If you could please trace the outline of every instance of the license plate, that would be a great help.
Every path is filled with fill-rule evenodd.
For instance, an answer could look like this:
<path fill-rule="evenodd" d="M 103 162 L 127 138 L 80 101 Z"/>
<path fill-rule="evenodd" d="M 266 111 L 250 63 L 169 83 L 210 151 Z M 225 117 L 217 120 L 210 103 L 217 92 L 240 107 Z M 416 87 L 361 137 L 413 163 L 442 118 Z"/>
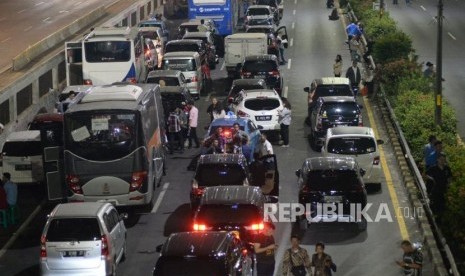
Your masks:
<path fill-rule="evenodd" d="M 324 198 L 325 202 L 330 203 L 338 203 L 342 202 L 342 196 L 324 196 Z"/>
<path fill-rule="evenodd" d="M 271 120 L 271 115 L 267 115 L 269 116 L 257 116 L 255 117 L 257 121 L 267 121 Z"/>
<path fill-rule="evenodd" d="M 19 165 L 15 165 L 15 170 L 18 171 L 25 171 L 32 170 L 32 165 L 30 164 L 17 164 Z"/>
<path fill-rule="evenodd" d="M 346 124 L 338 124 L 334 125 L 334 127 L 344 127 L 349 125 Z"/>
<path fill-rule="evenodd" d="M 254 78 L 257 79 L 263 79 L 267 76 L 263 75 L 255 75 Z"/>
<path fill-rule="evenodd" d="M 86 251 L 65 251 L 64 256 L 65 257 L 80 257 L 84 256 L 84 252 Z"/>

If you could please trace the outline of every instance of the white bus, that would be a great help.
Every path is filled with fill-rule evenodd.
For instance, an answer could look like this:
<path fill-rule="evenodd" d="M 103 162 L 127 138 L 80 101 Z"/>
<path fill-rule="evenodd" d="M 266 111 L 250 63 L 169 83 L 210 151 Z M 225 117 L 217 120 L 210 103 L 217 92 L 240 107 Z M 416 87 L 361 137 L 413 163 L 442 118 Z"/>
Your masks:
<path fill-rule="evenodd" d="M 67 78 L 67 85 L 101 85 L 110 84 L 116 82 L 124 82 L 135 83 L 144 81 L 147 75 L 148 71 L 144 50 L 144 42 L 142 38 L 138 33 L 138 28 L 114 27 L 101 27 L 95 29 L 85 36 L 83 40 L 65 43 L 66 72 Z"/>

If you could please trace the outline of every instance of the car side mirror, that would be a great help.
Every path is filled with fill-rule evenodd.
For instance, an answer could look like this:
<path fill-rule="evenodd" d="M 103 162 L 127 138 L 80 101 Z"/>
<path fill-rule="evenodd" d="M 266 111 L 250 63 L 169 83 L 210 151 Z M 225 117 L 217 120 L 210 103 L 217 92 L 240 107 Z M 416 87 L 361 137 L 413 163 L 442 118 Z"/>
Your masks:
<path fill-rule="evenodd" d="M 163 246 L 163 244 L 158 245 L 156 247 L 156 251 L 157 253 L 161 253 Z"/>
<path fill-rule="evenodd" d="M 261 130 L 262 130 L 265 128 L 261 125 L 257 125 L 257 128 Z M 235 104 L 237 104 L 236 102 Z"/>
<path fill-rule="evenodd" d="M 301 169 L 299 169 L 295 171 L 295 175 L 298 177 L 302 176 L 301 175 Z"/>
<path fill-rule="evenodd" d="M 361 168 L 360 168 L 359 172 L 360 170 L 360 174 L 362 177 L 366 174 L 366 170 L 365 170 Z"/>
<path fill-rule="evenodd" d="M 310 88 L 308 87 L 306 87 L 302 90 L 305 90 L 303 91 L 309 93 L 310 92 Z"/>
<path fill-rule="evenodd" d="M 121 213 L 119 216 L 120 221 L 123 220 L 129 219 L 128 218 L 128 213 Z"/>
<path fill-rule="evenodd" d="M 384 140 L 378 139 L 376 140 L 378 145 L 380 145 L 384 144 Z"/>

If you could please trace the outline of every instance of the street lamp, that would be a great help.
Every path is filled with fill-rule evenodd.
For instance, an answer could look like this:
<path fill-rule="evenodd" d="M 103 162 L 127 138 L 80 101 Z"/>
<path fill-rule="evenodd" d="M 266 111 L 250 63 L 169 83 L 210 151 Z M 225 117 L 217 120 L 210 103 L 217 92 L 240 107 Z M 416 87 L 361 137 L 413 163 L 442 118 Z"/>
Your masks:
<path fill-rule="evenodd" d="M 443 37 L 442 33 L 443 29 L 443 0 L 439 0 L 438 5 L 438 9 L 437 24 L 438 28 L 437 33 L 437 47 L 436 66 L 435 93 L 434 92 L 435 98 L 435 125 L 441 126 L 442 122 L 442 63 L 442 43 Z"/>

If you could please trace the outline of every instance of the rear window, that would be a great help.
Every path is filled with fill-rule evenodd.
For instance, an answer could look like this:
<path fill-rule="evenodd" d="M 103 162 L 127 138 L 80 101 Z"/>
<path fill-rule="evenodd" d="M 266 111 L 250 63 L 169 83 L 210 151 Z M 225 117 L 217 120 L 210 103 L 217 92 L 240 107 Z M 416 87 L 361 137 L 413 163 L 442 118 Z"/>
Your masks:
<path fill-rule="evenodd" d="M 165 53 L 172 52 L 186 51 L 191 52 L 199 52 L 200 50 L 200 49 L 199 45 L 194 43 L 190 44 L 186 44 L 182 43 L 183 44 L 168 43 L 166 46 Z"/>
<path fill-rule="evenodd" d="M 262 220 L 259 210 L 256 205 L 248 204 L 207 204 L 201 206 L 197 214 L 196 219 L 209 225 L 232 223 L 240 225 L 252 224 L 258 221 Z"/>
<path fill-rule="evenodd" d="M 205 43 L 208 43 L 208 38 L 206 36 L 202 36 L 200 37 L 188 37 L 184 39 L 188 39 L 201 40 Z"/>
<path fill-rule="evenodd" d="M 200 182 L 201 182 L 201 186 L 206 186 L 229 185 L 242 185 L 246 177 L 245 170 L 241 165 L 237 164 L 231 164 L 219 163 L 217 164 L 199 164 L 196 173 L 195 179 Z"/>
<path fill-rule="evenodd" d="M 327 146 L 327 150 L 329 153 L 350 155 L 351 154 L 366 154 L 374 152 L 376 150 L 376 146 L 375 142 L 373 138 L 363 137 L 344 137 L 342 138 L 334 138 L 330 139 Z"/>
<path fill-rule="evenodd" d="M 348 85 L 318 85 L 316 89 L 315 95 L 318 97 L 333 96 L 353 96 L 353 92 L 352 91 Z"/>
<path fill-rule="evenodd" d="M 346 117 L 354 116 L 358 114 L 359 114 L 359 109 L 356 103 L 354 102 L 340 102 L 336 103 L 325 103 L 322 108 L 321 111 L 322 114 L 326 112 L 327 116 L 331 116 L 338 115 Z"/>
<path fill-rule="evenodd" d="M 307 177 L 307 184 L 311 190 L 320 191 L 325 191 L 329 190 L 342 191 L 351 190 L 362 185 L 358 180 L 357 173 L 353 170 L 316 170 L 308 172 Z"/>
<path fill-rule="evenodd" d="M 243 66 L 242 70 L 249 72 L 270 72 L 279 69 L 276 67 L 278 67 L 276 62 L 272 60 L 264 60 L 262 61 L 246 61 Z"/>
<path fill-rule="evenodd" d="M 230 92 L 230 96 L 234 96 L 238 94 L 241 90 L 247 90 L 262 89 L 266 88 L 266 87 L 259 85 L 236 85 L 232 87 L 232 91 Z"/>
<path fill-rule="evenodd" d="M 161 87 L 166 86 L 180 86 L 179 79 L 176 77 L 151 77 L 147 79 L 147 83 L 155 83 L 160 85 Z"/>
<path fill-rule="evenodd" d="M 100 229 L 96 218 L 61 218 L 57 219 L 53 219 L 50 223 L 46 236 L 47 237 L 47 241 L 52 242 L 79 241 L 93 241 L 101 239 Z"/>
<path fill-rule="evenodd" d="M 181 276 L 212 276 L 223 275 L 227 272 L 222 267 L 222 262 L 215 259 L 204 258 L 197 258 L 194 256 L 179 257 L 167 256 L 163 256 L 158 260 L 154 274 L 154 276 L 170 276 L 174 275 Z"/>
<path fill-rule="evenodd" d="M 247 24 L 250 25 L 272 25 L 272 24 L 271 20 L 267 19 L 251 19 L 247 21 Z"/>
<path fill-rule="evenodd" d="M 255 99 L 250 99 L 246 100 L 244 104 L 245 108 L 256 111 L 265 110 L 272 110 L 276 109 L 280 107 L 280 103 L 278 99 L 268 98 L 253 98 Z"/>
<path fill-rule="evenodd" d="M 5 143 L 2 150 L 3 155 L 8 156 L 18 157 L 27 156 L 37 156 L 42 155 L 41 142 L 39 141 L 13 141 L 9 142 L 5 142 Z"/>
<path fill-rule="evenodd" d="M 163 62 L 162 66 L 163 70 L 178 70 L 183 72 L 190 71 L 194 71 L 197 69 L 196 64 L 194 59 L 164 59 Z"/>
<path fill-rule="evenodd" d="M 263 8 L 252 8 L 247 10 L 247 15 L 251 16 L 262 15 L 270 15 L 270 13 L 269 9 Z"/>
<path fill-rule="evenodd" d="M 271 29 L 269 28 L 250 28 L 245 32 L 250 33 L 262 33 L 269 34 L 271 33 Z"/>

